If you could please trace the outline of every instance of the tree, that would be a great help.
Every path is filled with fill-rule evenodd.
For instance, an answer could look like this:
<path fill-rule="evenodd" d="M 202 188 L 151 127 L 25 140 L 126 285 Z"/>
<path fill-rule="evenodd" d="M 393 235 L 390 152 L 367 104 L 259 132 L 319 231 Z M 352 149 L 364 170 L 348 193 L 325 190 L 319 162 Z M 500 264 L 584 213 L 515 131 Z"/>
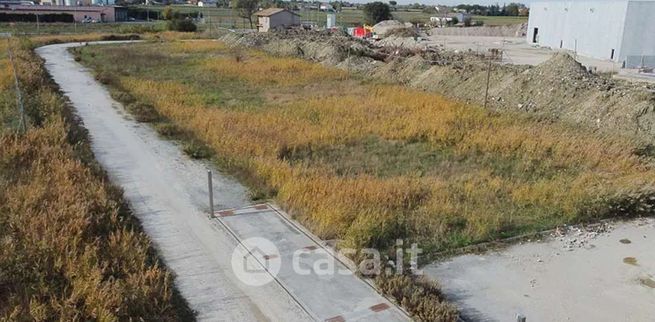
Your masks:
<path fill-rule="evenodd" d="M 366 22 L 370 24 L 375 24 L 381 21 L 388 20 L 392 18 L 389 5 L 378 1 L 365 4 L 363 10 Z"/>
<path fill-rule="evenodd" d="M 389 5 L 394 6 L 398 5 L 397 4 L 397 1 L 392 1 L 394 0 L 390 1 L 389 0 Z"/>
<path fill-rule="evenodd" d="M 505 7 L 505 14 L 508 16 L 518 16 L 519 14 L 519 9 L 521 8 L 521 4 L 515 3 L 511 3 Z"/>
<path fill-rule="evenodd" d="M 170 6 L 166 6 L 163 10 L 162 12 L 162 16 L 164 20 L 172 20 L 174 15 L 173 10 Z"/>
<path fill-rule="evenodd" d="M 250 28 L 253 28 L 253 24 L 252 17 L 255 12 L 259 9 L 259 0 L 232 0 L 231 5 L 233 10 L 236 10 L 239 17 L 249 20 Z"/>
<path fill-rule="evenodd" d="M 219 8 L 229 8 L 230 2 L 229 4 L 229 0 L 219 0 L 216 2 L 216 6 Z"/>

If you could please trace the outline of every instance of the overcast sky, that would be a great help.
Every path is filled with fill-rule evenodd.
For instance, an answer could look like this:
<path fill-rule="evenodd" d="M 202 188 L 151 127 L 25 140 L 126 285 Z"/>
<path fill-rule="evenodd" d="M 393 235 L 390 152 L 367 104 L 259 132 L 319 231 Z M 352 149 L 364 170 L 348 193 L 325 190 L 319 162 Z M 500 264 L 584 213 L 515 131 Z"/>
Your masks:
<path fill-rule="evenodd" d="M 527 5 L 529 4 L 530 0 L 514 1 L 484 0 L 395 0 L 400 4 L 405 4 L 420 3 L 430 5 L 445 5 L 470 4 L 478 4 L 485 5 L 498 4 L 502 6 L 503 2 L 508 4 L 514 2 L 523 3 Z M 374 1 L 358 0 L 351 0 L 351 2 L 364 3 Z M 379 1 L 389 2 L 385 0 L 381 0 Z"/>

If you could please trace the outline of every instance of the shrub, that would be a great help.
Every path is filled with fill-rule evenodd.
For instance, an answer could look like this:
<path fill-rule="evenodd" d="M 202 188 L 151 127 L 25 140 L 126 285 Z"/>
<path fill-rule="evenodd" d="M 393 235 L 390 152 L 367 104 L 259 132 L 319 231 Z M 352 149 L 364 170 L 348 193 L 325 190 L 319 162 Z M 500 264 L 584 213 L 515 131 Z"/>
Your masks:
<path fill-rule="evenodd" d="M 412 317 L 418 321 L 457 321 L 459 316 L 457 309 L 445 300 L 437 283 L 419 275 L 387 275 L 385 273 L 378 275 L 375 280 L 377 285 L 381 292 L 398 300 L 403 307 L 410 313 Z"/>
<path fill-rule="evenodd" d="M 194 159 L 205 159 L 211 157 L 213 151 L 209 147 L 202 143 L 194 140 L 192 140 L 184 145 L 183 150 L 187 155 Z"/>
<path fill-rule="evenodd" d="M 137 101 L 127 105 L 127 110 L 134 116 L 137 121 L 142 122 L 154 122 L 159 120 L 160 116 L 151 104 L 144 103 Z"/>
<path fill-rule="evenodd" d="M 172 20 L 174 16 L 174 12 L 172 8 L 173 7 L 167 6 L 162 10 L 162 18 L 165 20 Z"/>
<path fill-rule="evenodd" d="M 198 29 L 194 22 L 189 19 L 173 19 L 168 22 L 168 30 L 174 31 L 185 32 L 194 32 Z"/>

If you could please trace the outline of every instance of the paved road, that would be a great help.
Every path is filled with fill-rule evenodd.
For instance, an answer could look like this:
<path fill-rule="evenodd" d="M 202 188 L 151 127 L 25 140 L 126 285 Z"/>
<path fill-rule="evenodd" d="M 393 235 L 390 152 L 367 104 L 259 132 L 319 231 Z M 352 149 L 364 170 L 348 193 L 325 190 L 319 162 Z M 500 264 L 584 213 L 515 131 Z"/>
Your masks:
<path fill-rule="evenodd" d="M 408 320 L 404 314 L 354 275 L 325 276 L 314 273 L 307 275 L 298 274 L 288 267 L 288 258 L 294 249 L 310 246 L 320 247 L 274 211 L 267 211 L 259 215 L 209 218 L 207 214 L 206 170 L 212 166 L 187 158 L 174 143 L 164 141 L 148 126 L 135 122 L 84 67 L 74 61 L 66 49 L 82 44 L 61 44 L 41 47 L 35 51 L 46 61 L 46 68 L 73 105 L 89 131 L 96 158 L 108 173 L 112 182 L 122 187 L 126 198 L 167 265 L 176 275 L 176 285 L 198 315 L 199 320 L 250 321 L 270 320 L 275 321 L 338 320 L 355 321 L 397 321 Z M 239 240 L 251 237 L 263 237 L 275 241 L 283 265 L 277 280 L 261 286 L 252 286 L 240 280 L 233 270 L 232 259 Z M 247 190 L 236 181 L 220 174 L 214 169 L 214 187 L 216 208 L 234 208 L 236 213 L 248 212 Z M 314 254 L 303 254 L 303 264 L 310 268 L 316 261 L 327 257 Z"/>

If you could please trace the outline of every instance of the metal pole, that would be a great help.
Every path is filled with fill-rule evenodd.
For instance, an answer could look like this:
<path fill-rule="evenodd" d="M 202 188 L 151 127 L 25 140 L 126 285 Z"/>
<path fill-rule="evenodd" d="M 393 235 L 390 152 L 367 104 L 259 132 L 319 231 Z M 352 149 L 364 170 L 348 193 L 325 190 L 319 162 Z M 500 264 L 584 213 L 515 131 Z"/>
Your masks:
<path fill-rule="evenodd" d="M 487 74 L 486 83 L 485 95 L 484 102 L 484 107 L 486 110 L 487 106 L 488 98 L 488 93 L 490 80 L 491 64 L 492 66 L 491 59 L 492 58 L 489 58 Z"/>
<path fill-rule="evenodd" d="M 74 4 L 74 33 L 77 33 L 77 24 L 76 20 L 77 12 L 77 0 Z"/>
<path fill-rule="evenodd" d="M 212 174 L 211 170 L 209 170 L 207 171 L 208 177 L 208 185 L 209 197 L 210 213 L 210 217 L 214 217 L 214 210 L 213 193 Z"/>

